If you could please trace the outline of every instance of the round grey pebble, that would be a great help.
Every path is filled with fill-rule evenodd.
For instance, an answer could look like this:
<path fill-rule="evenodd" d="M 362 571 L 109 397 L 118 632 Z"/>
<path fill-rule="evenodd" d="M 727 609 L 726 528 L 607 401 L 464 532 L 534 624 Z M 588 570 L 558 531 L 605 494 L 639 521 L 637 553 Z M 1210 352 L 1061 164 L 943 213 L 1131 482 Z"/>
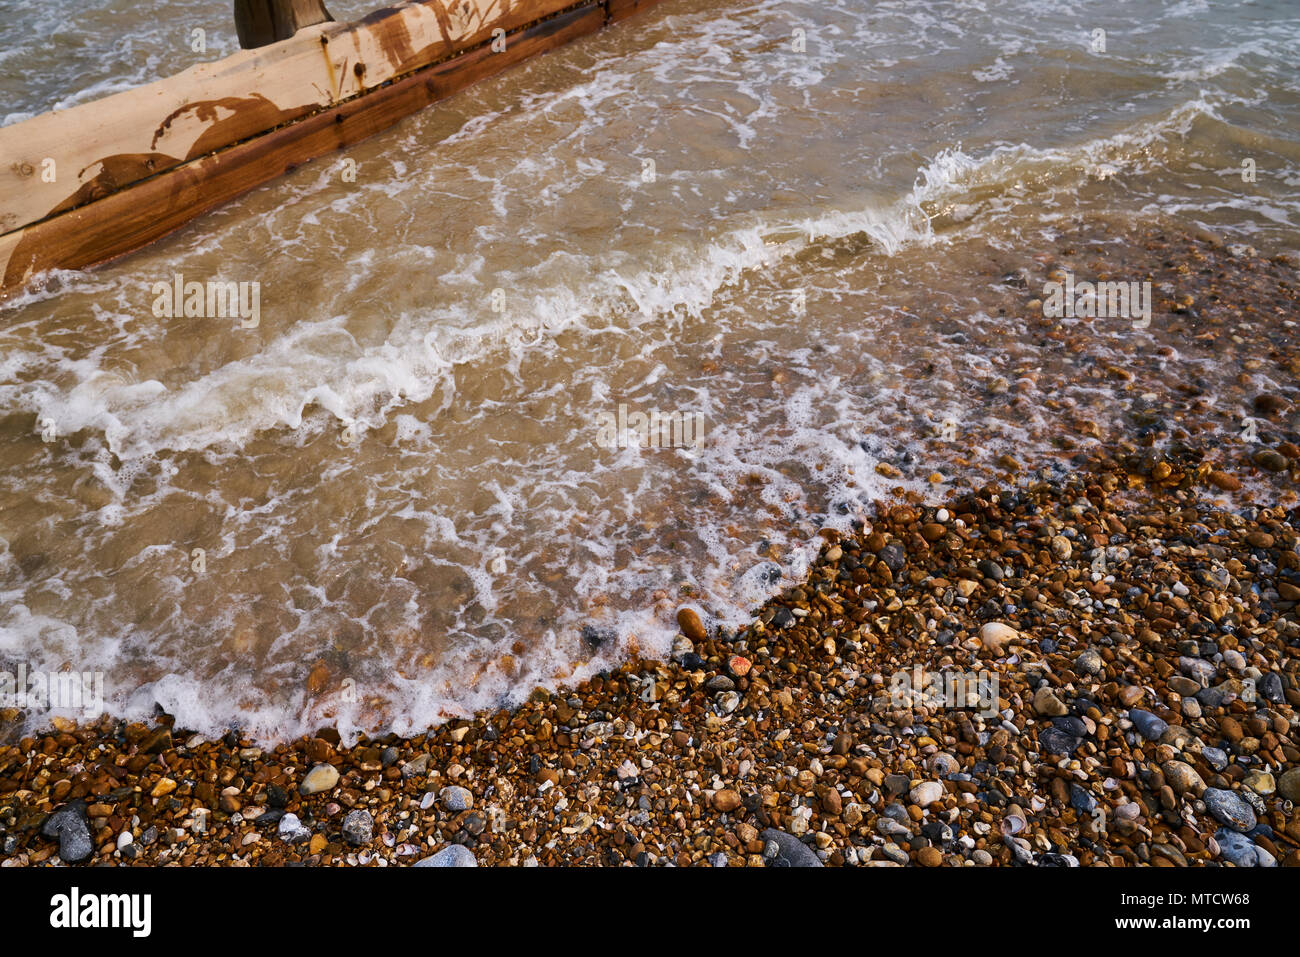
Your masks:
<path fill-rule="evenodd" d="M 342 833 L 348 843 L 354 846 L 361 846 L 372 841 L 374 822 L 372 817 L 367 811 L 353 810 L 345 817 L 342 827 Z"/>
<path fill-rule="evenodd" d="M 473 795 L 468 789 L 454 785 L 445 787 L 439 792 L 439 799 L 445 810 L 452 812 L 459 812 L 467 810 L 473 807 Z"/>
<path fill-rule="evenodd" d="M 412 866 L 418 867 L 477 867 L 477 861 L 472 851 L 462 845 L 453 844 L 429 857 L 424 858 Z"/>

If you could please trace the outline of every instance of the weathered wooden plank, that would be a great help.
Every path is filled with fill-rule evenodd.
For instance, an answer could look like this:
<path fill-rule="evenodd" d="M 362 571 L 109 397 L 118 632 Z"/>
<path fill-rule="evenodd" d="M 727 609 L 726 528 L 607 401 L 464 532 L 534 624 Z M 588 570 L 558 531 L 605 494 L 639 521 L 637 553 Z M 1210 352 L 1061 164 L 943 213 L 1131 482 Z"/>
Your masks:
<path fill-rule="evenodd" d="M 234 18 L 237 35 L 242 49 L 253 49 L 288 39 L 302 28 L 334 20 L 325 8 L 322 0 L 234 0 Z"/>
<path fill-rule="evenodd" d="M 146 178 L 303 117 L 492 39 L 494 30 L 513 30 L 574 5 L 574 0 L 424 0 L 379 10 L 352 24 L 326 23 L 303 29 L 285 41 L 193 67 L 173 77 L 65 110 L 52 112 L 0 129 L 0 234 L 76 208 Z"/>
<path fill-rule="evenodd" d="M 608 18 L 610 22 L 618 22 L 661 2 L 663 0 L 607 0 Z"/>
<path fill-rule="evenodd" d="M 221 151 L 194 159 L 77 208 L 0 237 L 0 291 L 17 289 L 38 272 L 53 268 L 88 268 L 155 241 L 194 218 L 311 159 L 355 143 L 394 124 L 398 120 L 481 79 L 522 60 L 599 30 L 606 22 L 605 4 L 594 2 L 542 22 L 511 37 L 501 53 L 486 45 L 411 75 L 388 86 Z"/>

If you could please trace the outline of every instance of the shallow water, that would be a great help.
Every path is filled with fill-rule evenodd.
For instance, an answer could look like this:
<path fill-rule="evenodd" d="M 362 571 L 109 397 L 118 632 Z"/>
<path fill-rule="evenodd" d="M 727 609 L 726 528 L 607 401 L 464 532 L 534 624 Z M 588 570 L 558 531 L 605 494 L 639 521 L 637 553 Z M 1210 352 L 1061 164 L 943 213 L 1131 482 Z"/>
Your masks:
<path fill-rule="evenodd" d="M 1300 211 L 1300 12 L 1288 3 L 670 2 L 483 83 L 350 150 L 355 183 L 335 155 L 305 166 L 146 250 L 92 273 L 61 273 L 0 311 L 0 666 L 103 672 L 110 711 L 145 715 L 157 704 L 200 731 L 233 723 L 271 739 L 321 726 L 410 731 L 598 670 L 632 651 L 664 652 L 682 601 L 732 623 L 803 569 L 817 528 L 846 522 L 898 486 L 939 494 L 1008 451 L 1031 459 L 1066 431 L 1081 445 L 1122 428 L 1136 398 L 1194 379 L 1207 396 L 1244 386 L 1221 356 L 1189 347 L 1158 311 L 1148 328 L 1118 318 L 1079 327 L 1086 349 L 1037 332 L 1016 307 L 1037 293 L 1064 230 L 1115 242 L 1089 279 L 1121 266 L 1135 229 L 1202 230 L 1270 254 L 1295 252 Z M 0 118 L 7 122 L 144 83 L 190 65 L 189 29 L 207 28 L 208 60 L 236 49 L 225 3 L 86 3 L 18 1 L 0 21 Z M 153 284 L 179 275 L 260 284 L 260 321 L 155 317 Z M 702 442 L 656 449 L 631 429 L 602 444 L 621 410 L 702 422 Z M 1143 380 L 1122 388 L 1096 373 L 1111 362 L 1138 369 Z M 1262 391 L 1291 387 L 1263 369 L 1248 385 Z M 335 16 L 358 15 L 365 4 L 329 4 Z"/>

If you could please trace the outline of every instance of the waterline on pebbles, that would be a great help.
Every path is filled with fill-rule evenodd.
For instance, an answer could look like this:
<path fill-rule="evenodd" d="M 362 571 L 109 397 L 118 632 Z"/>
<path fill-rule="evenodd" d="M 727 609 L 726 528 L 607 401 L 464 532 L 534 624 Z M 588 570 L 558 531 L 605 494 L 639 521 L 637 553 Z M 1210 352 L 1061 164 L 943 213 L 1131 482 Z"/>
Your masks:
<path fill-rule="evenodd" d="M 517 710 L 484 714 L 413 738 L 381 737 L 344 748 L 331 730 L 268 753 L 231 733 L 219 741 L 109 719 L 0 747 L 0 819 L 4 865 L 141 859 L 154 863 L 475 866 L 482 864 L 985 866 L 1003 864 L 1191 866 L 1219 861 L 1247 867 L 1300 863 L 1296 724 L 1299 620 L 1278 585 L 1300 581 L 1295 509 L 1223 506 L 1190 470 L 1157 482 L 1108 458 L 1061 480 L 954 496 L 942 508 L 951 535 L 925 536 L 940 510 L 916 505 L 887 506 L 853 535 L 830 534 L 806 581 L 767 603 L 749 627 L 735 632 L 685 614 L 677 660 L 630 662 L 567 693 L 539 692 Z M 919 704 L 901 709 L 888 693 L 889 675 L 917 667 L 997 676 L 997 712 Z M 1085 548 L 1052 548 L 1060 535 L 1083 544 L 1122 543 L 1127 553 L 1095 577 Z"/>

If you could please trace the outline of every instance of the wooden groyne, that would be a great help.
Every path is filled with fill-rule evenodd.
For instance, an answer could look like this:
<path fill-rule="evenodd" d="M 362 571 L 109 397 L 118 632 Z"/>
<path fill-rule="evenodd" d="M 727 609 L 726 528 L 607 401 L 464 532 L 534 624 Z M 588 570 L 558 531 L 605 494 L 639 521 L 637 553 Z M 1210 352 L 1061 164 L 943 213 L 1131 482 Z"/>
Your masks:
<path fill-rule="evenodd" d="M 150 244 L 196 217 L 312 159 L 353 144 L 444 97 L 516 63 L 589 34 L 658 2 L 653 0 L 423 0 L 381 9 L 353 23 L 316 22 L 287 37 L 125 92 L 0 128 L 0 297 L 17 291 L 46 269 L 86 269 Z M 244 20 L 239 31 L 245 45 L 285 32 L 283 24 Z"/>

